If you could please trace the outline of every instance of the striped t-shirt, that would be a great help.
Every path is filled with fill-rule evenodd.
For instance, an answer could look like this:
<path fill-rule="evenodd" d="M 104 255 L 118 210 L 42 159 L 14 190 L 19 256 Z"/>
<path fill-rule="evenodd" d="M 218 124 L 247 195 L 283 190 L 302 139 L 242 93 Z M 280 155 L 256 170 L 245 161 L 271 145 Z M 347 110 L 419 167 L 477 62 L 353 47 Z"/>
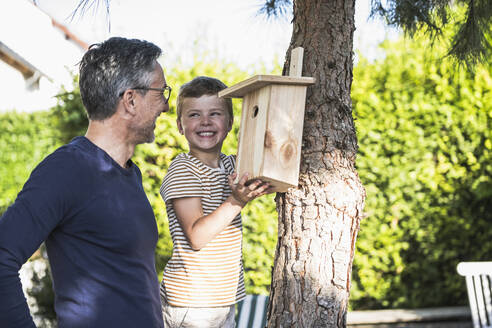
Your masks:
<path fill-rule="evenodd" d="M 160 190 L 161 195 L 166 204 L 170 231 L 173 242 L 173 253 L 165 268 L 161 285 L 161 292 L 170 305 L 182 307 L 213 307 L 230 305 L 240 301 L 245 298 L 242 257 L 242 224 L 240 214 L 235 217 L 230 225 L 200 250 L 196 251 L 191 248 L 176 217 L 171 200 L 186 197 L 200 197 L 204 216 L 210 214 L 225 201 L 231 193 L 227 178 L 235 170 L 235 157 L 220 154 L 221 168 L 211 168 L 190 154 L 181 153 L 175 158 L 170 165 Z"/>

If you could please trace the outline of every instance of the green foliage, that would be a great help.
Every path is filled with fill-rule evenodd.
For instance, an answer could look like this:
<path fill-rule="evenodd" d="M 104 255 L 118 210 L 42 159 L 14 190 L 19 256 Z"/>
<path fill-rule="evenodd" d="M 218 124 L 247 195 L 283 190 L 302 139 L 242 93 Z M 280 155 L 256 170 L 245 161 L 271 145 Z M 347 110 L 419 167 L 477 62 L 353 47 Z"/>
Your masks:
<path fill-rule="evenodd" d="M 463 278 L 456 274 L 456 265 L 462 260 L 489 260 L 492 253 L 492 230 L 489 225 L 492 220 L 492 80 L 491 60 L 473 74 L 457 70 L 451 61 L 439 59 L 438 55 L 443 46 L 436 43 L 432 45 L 421 36 L 412 41 L 402 39 L 396 42 L 382 44 L 387 57 L 374 63 L 361 60 L 354 72 L 352 95 L 360 148 L 357 164 L 359 174 L 367 192 L 366 217 L 362 222 L 354 261 L 351 306 L 357 309 L 372 308 L 405 308 L 460 305 L 466 305 L 467 296 Z"/>
<path fill-rule="evenodd" d="M 72 138 L 85 134 L 88 124 L 88 120 L 86 112 L 82 103 L 78 87 L 74 87 L 73 91 L 67 91 L 64 87 L 57 96 L 57 105 L 51 109 L 51 116 L 54 125 L 59 130 L 61 142 L 63 144 L 70 142 Z M 78 76 L 73 76 L 73 85 L 78 86 Z"/>
<path fill-rule="evenodd" d="M 13 112 L 8 112 L 0 113 L 0 159 L 0 215 L 4 212 L 9 205 L 14 201 L 18 193 L 27 179 L 30 173 L 41 160 L 58 145 L 59 135 L 56 130 L 51 129 L 52 124 L 49 113 L 45 112 L 31 113 Z"/>
<path fill-rule="evenodd" d="M 246 292 L 249 294 L 268 294 L 271 282 L 271 274 L 273 266 L 273 261 L 277 239 L 277 220 L 278 216 L 275 207 L 274 195 L 267 195 L 253 201 L 244 208 L 242 212 L 244 235 L 243 246 Z"/>

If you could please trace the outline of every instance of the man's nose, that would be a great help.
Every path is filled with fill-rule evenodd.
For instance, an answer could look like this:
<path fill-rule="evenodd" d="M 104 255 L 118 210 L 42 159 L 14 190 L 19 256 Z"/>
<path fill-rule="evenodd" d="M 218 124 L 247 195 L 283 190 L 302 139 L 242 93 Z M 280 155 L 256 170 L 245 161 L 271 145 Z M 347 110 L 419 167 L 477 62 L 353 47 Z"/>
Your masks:
<path fill-rule="evenodd" d="M 170 103 L 166 102 L 163 107 L 162 111 L 160 112 L 168 112 L 170 109 L 169 104 Z"/>

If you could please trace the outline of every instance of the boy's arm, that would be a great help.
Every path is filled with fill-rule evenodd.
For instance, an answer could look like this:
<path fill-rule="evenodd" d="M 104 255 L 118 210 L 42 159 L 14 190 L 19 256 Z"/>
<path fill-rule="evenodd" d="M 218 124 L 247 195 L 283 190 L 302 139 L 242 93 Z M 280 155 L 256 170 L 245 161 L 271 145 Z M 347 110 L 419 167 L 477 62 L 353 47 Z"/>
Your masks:
<path fill-rule="evenodd" d="M 203 215 L 201 203 L 201 199 L 198 197 L 180 198 L 172 199 L 172 204 L 178 220 L 189 243 L 192 249 L 199 250 L 203 247 L 225 229 L 240 212 L 243 207 L 251 200 L 270 192 L 268 183 L 264 183 L 260 180 L 256 180 L 247 186 L 245 186 L 247 179 L 247 175 L 244 175 L 236 185 L 232 183 L 235 177 L 235 173 L 229 177 L 229 183 L 233 193 L 218 208 L 208 215 Z"/>

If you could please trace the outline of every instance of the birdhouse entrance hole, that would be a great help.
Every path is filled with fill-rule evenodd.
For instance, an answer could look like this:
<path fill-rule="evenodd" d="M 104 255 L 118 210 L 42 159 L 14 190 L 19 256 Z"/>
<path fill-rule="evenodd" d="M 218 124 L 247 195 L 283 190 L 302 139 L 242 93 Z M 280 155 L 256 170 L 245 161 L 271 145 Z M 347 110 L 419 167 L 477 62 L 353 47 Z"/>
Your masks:
<path fill-rule="evenodd" d="M 253 106 L 252 111 L 252 118 L 256 118 L 258 114 L 259 109 L 258 106 L 254 105 L 256 106 Z"/>

